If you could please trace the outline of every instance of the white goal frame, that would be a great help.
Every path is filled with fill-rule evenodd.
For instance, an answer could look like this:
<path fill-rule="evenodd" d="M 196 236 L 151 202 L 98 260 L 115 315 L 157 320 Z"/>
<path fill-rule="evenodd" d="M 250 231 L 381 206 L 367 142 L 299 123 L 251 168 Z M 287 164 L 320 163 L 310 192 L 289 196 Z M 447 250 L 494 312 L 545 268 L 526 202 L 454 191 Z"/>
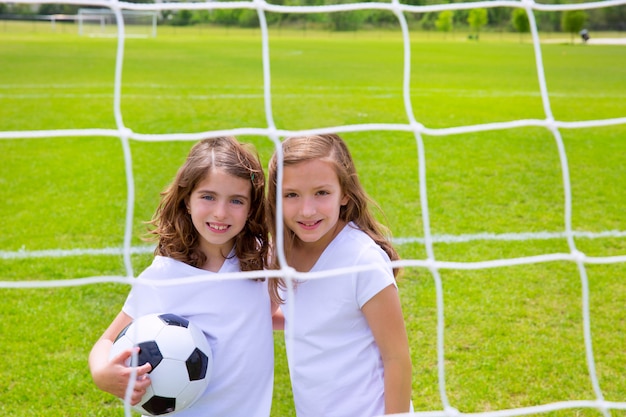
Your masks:
<path fill-rule="evenodd" d="M 76 16 L 78 28 L 78 34 L 81 36 L 87 35 L 94 36 L 106 36 L 117 37 L 117 18 L 115 13 L 109 8 L 80 8 Z M 121 10 L 121 14 L 124 21 L 125 30 L 125 37 L 157 37 L 157 20 L 158 15 L 157 11 L 151 10 Z M 147 24 L 140 22 L 141 18 L 146 19 Z M 136 27 L 145 27 L 145 30 L 141 29 L 137 31 Z M 92 29 L 97 26 L 96 30 L 89 31 L 88 29 Z"/>

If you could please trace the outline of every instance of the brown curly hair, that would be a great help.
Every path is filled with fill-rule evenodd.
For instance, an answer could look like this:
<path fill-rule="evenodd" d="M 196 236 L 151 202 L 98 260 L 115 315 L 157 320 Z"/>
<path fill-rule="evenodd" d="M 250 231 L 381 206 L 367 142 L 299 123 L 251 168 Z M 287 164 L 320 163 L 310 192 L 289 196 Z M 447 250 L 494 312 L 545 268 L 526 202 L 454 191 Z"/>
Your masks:
<path fill-rule="evenodd" d="M 267 267 L 267 258 L 269 250 L 268 231 L 266 219 L 265 176 L 257 153 L 250 146 L 242 144 L 232 136 L 205 139 L 195 144 L 190 151 L 185 162 L 179 169 L 173 181 L 161 194 L 161 201 L 150 223 L 154 228 L 148 232 L 157 243 L 154 254 L 172 258 L 198 268 L 204 264 L 207 258 L 200 248 L 200 237 L 189 216 L 185 202 L 198 184 L 206 178 L 212 168 L 219 168 L 233 176 L 251 181 L 251 205 L 249 216 L 244 228 L 235 238 L 234 249 L 242 271 L 262 270 Z"/>

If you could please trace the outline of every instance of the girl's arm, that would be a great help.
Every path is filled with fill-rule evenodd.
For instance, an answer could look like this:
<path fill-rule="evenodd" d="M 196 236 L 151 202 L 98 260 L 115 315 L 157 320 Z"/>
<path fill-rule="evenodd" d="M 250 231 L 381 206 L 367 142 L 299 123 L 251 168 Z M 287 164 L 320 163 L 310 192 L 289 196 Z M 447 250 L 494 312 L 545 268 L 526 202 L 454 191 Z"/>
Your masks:
<path fill-rule="evenodd" d="M 384 368 L 385 414 L 410 412 L 412 373 L 412 367 L 406 330 L 397 289 L 394 285 L 390 285 L 373 297 L 362 307 L 362 311 L 370 327 L 381 354 Z"/>
<path fill-rule="evenodd" d="M 271 305 L 272 323 L 273 330 L 283 330 L 284 332 L 284 316 L 282 310 L 278 304 L 272 301 Z"/>
<path fill-rule="evenodd" d="M 117 356 L 109 360 L 109 356 L 113 343 L 119 332 L 132 322 L 132 318 L 123 312 L 120 312 L 93 347 L 89 356 L 89 366 L 95 385 L 100 389 L 123 399 L 125 396 L 128 383 L 132 368 L 128 367 L 125 363 L 132 355 L 132 349 L 128 349 L 124 351 Z M 140 401 L 150 383 L 147 373 L 151 370 L 151 365 L 147 363 L 136 368 L 137 375 L 134 390 L 131 396 L 131 404 L 134 405 Z"/>

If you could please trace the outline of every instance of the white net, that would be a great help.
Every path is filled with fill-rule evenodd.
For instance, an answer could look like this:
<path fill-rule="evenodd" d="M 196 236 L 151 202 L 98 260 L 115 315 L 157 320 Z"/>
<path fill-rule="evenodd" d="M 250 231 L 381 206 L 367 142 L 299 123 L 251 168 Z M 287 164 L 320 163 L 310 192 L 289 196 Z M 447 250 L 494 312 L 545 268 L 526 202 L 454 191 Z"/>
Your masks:
<path fill-rule="evenodd" d="M 0 288 L 34 288 L 75 286 L 111 282 L 133 285 L 136 275 L 132 265 L 132 255 L 142 252 L 150 252 L 151 248 L 132 247 L 135 195 L 134 170 L 130 147 L 131 142 L 197 141 L 206 137 L 223 135 L 246 136 L 266 136 L 280 152 L 280 138 L 299 134 L 364 132 L 371 131 L 400 132 L 413 134 L 417 147 L 419 197 L 424 237 L 397 239 L 397 243 L 417 242 L 424 245 L 426 253 L 425 259 L 407 259 L 396 262 L 396 266 L 427 270 L 435 281 L 436 297 L 437 377 L 442 409 L 417 412 L 411 415 L 450 416 L 461 414 L 449 398 L 446 376 L 446 360 L 444 294 L 441 272 L 447 270 L 479 270 L 557 262 L 568 262 L 575 266 L 582 285 L 581 303 L 587 371 L 595 397 L 583 400 L 571 400 L 503 410 L 485 410 L 475 415 L 496 416 L 515 416 L 563 410 L 595 409 L 607 417 L 614 410 L 626 410 L 626 401 L 606 401 L 597 376 L 590 319 L 590 298 L 587 271 L 589 265 L 625 263 L 626 255 L 597 257 L 589 256 L 578 249 L 574 238 L 587 235 L 572 228 L 572 193 L 568 158 L 561 134 L 564 129 L 583 129 L 625 125 L 626 117 L 577 121 L 555 120 L 545 78 L 540 37 L 535 19 L 535 11 L 586 10 L 626 5 L 626 0 L 612 0 L 586 3 L 545 5 L 531 1 L 497 1 L 411 6 L 400 2 L 339 4 L 330 6 L 280 6 L 259 0 L 252 2 L 167 3 L 141 4 L 118 2 L 67 2 L 87 6 L 106 7 L 120 24 L 114 27 L 118 41 L 115 62 L 115 75 L 113 109 L 116 128 L 67 129 L 6 131 L 0 132 L 0 139 L 19 139 L 73 137 L 102 137 L 119 138 L 122 145 L 128 191 L 124 240 L 122 248 L 100 249 L 21 251 L 2 251 L 2 259 L 9 259 L 102 254 L 123 254 L 126 273 L 120 276 L 94 276 L 69 279 L 37 281 L 0 281 Z M 125 58 L 126 16 L 135 13 L 149 15 L 166 10 L 214 10 L 236 8 L 256 10 L 260 22 L 263 68 L 263 97 L 267 126 L 221 130 L 164 134 L 149 134 L 133 131 L 125 125 L 122 110 L 122 67 Z M 273 115 L 270 61 L 270 37 L 265 13 L 332 13 L 365 9 L 385 10 L 394 14 L 399 22 L 403 41 L 403 80 L 402 91 L 407 123 L 376 123 L 330 126 L 298 131 L 277 128 Z M 443 128 L 427 127 L 415 118 L 411 96 L 411 50 L 410 33 L 404 13 L 422 13 L 497 7 L 525 9 L 529 19 L 540 96 L 545 117 L 538 119 L 527 119 Z M 432 235 L 430 228 L 430 209 L 427 190 L 428 169 L 423 135 L 437 137 L 529 127 L 541 128 L 550 132 L 558 150 L 565 204 L 563 208 L 564 231 L 556 233 L 495 234 L 452 236 Z M 434 245 L 439 242 L 459 242 L 484 239 L 490 240 L 540 239 L 565 237 L 568 248 L 567 252 L 473 262 L 454 262 L 436 259 Z M 604 231 L 593 236 L 625 237 L 626 231 Z M 300 277 L 288 267 L 276 274 L 291 279 Z M 307 278 L 330 276 L 342 271 L 328 271 Z M 233 274 L 232 279 L 249 278 L 258 274 Z M 283 258 L 282 239 L 278 240 L 278 256 Z M 18 0 L 18 3 L 35 4 L 39 2 Z M 162 285 L 173 285 L 182 282 L 173 280 Z M 283 216 L 278 202 L 278 217 Z"/>

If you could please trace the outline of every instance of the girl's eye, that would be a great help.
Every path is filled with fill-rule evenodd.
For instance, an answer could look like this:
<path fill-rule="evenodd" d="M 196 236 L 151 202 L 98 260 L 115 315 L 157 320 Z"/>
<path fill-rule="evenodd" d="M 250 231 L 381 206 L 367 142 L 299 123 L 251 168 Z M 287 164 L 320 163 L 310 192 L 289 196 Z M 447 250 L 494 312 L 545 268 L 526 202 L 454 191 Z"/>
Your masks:
<path fill-rule="evenodd" d="M 329 194 L 329 192 L 322 190 L 321 190 L 316 193 L 319 195 L 320 195 L 324 196 Z"/>
<path fill-rule="evenodd" d="M 284 198 L 293 198 L 297 196 L 297 194 L 295 193 L 286 193 L 284 196 Z"/>
<path fill-rule="evenodd" d="M 245 203 L 241 200 L 237 199 L 235 199 L 231 200 L 232 203 L 238 205 L 242 205 Z"/>
<path fill-rule="evenodd" d="M 211 195 L 203 195 L 205 196 L 201 196 L 201 200 L 202 199 L 210 201 L 214 200 L 214 197 Z"/>

